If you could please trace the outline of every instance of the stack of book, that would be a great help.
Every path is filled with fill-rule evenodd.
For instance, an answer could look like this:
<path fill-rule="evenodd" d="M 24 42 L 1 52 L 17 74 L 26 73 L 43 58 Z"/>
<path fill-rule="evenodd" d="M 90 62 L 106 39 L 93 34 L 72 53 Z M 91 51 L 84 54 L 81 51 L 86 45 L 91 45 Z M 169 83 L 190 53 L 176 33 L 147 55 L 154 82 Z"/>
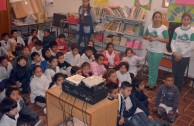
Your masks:
<path fill-rule="evenodd" d="M 120 37 L 117 36 L 113 36 L 113 40 L 112 41 L 114 45 L 119 45 L 120 43 Z"/>
<path fill-rule="evenodd" d="M 119 45 L 121 46 L 125 46 L 127 42 L 127 38 L 123 37 L 121 37 L 121 40 Z"/>

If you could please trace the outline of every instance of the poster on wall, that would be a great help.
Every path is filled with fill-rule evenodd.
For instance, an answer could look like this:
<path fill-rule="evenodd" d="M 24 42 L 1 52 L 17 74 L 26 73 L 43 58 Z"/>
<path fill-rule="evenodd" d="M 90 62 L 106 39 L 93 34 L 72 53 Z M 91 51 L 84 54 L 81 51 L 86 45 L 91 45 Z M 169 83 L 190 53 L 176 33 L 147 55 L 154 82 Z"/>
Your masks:
<path fill-rule="evenodd" d="M 107 6 L 108 4 L 108 0 L 94 0 L 94 5 Z"/>
<path fill-rule="evenodd" d="M 5 11 L 6 9 L 6 0 L 0 0 L 0 11 Z"/>
<path fill-rule="evenodd" d="M 139 7 L 143 8 L 147 10 L 150 10 L 151 8 L 152 0 L 135 0 L 134 3 L 135 7 Z"/>
<path fill-rule="evenodd" d="M 187 12 L 191 13 L 192 17 L 194 17 L 194 6 L 186 5 L 180 5 L 171 3 L 169 6 L 168 13 L 168 21 L 171 22 L 180 23 L 181 21 L 182 14 L 185 12 Z M 194 24 L 194 19 L 192 21 Z"/>
<path fill-rule="evenodd" d="M 187 5 L 194 5 L 194 0 L 176 0 L 176 4 Z"/>

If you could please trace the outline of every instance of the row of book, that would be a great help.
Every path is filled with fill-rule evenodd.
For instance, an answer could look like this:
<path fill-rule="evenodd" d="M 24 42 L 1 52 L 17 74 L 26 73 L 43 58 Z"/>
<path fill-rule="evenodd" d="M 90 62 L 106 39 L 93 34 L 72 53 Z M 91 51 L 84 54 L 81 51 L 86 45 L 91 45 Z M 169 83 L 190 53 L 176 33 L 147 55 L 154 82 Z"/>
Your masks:
<path fill-rule="evenodd" d="M 99 18 L 103 19 L 107 16 L 122 18 L 133 20 L 141 21 L 145 21 L 145 19 L 147 12 L 144 8 L 134 7 L 129 8 L 128 6 L 124 6 L 124 8 L 119 6 L 110 6 L 106 7 L 96 6 L 95 8 L 94 6 L 94 11 L 98 19 Z"/>

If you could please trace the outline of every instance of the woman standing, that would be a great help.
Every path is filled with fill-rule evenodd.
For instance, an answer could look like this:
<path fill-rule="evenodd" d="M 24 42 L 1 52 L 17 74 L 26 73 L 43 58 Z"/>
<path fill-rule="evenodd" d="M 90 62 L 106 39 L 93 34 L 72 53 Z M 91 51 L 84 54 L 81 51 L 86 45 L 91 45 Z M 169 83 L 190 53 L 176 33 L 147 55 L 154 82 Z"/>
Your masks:
<path fill-rule="evenodd" d="M 175 80 L 174 84 L 178 87 L 179 91 L 181 91 L 183 87 L 184 81 L 184 74 L 187 67 L 188 67 L 191 55 L 191 52 L 194 48 L 194 30 L 192 26 L 191 27 L 192 17 L 190 13 L 184 13 L 182 16 L 182 26 L 179 27 L 175 29 L 175 32 L 174 32 L 171 44 L 172 52 L 172 71 L 174 75 Z"/>
<path fill-rule="evenodd" d="M 155 12 L 152 17 L 153 23 L 152 25 L 149 25 L 143 37 L 144 39 L 149 40 L 148 57 L 149 75 L 149 81 L 148 79 L 149 88 L 147 88 L 151 90 L 155 89 L 157 82 L 158 74 L 158 70 L 160 62 L 163 56 L 163 52 L 166 44 L 167 43 L 169 42 L 169 38 L 168 31 L 166 27 L 167 26 L 162 25 L 162 14 L 159 12 Z"/>
<path fill-rule="evenodd" d="M 82 4 L 83 2 L 82 6 L 79 7 L 79 12 L 78 10 L 79 18 L 77 29 L 77 43 L 79 50 L 80 48 L 80 44 L 82 41 L 84 37 L 84 44 L 86 48 L 88 42 L 90 39 L 92 33 L 94 32 L 93 27 L 93 23 L 94 15 L 92 11 L 92 8 L 89 3 L 89 0 L 82 0 Z"/>

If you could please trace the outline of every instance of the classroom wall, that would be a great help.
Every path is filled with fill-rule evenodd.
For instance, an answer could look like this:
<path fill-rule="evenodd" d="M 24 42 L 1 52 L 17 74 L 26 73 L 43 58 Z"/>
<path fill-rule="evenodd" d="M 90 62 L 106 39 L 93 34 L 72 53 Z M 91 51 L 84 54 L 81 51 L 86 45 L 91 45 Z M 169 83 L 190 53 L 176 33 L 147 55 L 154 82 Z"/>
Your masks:
<path fill-rule="evenodd" d="M 53 2 L 53 4 L 45 4 L 45 0 L 42 0 L 43 3 L 45 8 L 49 15 L 51 17 L 54 12 L 57 13 L 63 13 L 74 12 L 78 12 L 78 9 L 81 4 L 82 4 L 82 0 L 52 0 Z M 162 1 L 164 0 L 152 0 L 152 4 L 151 9 L 152 10 L 148 11 L 146 19 L 145 28 L 151 23 L 152 14 L 156 11 L 160 11 L 167 12 L 168 10 L 167 8 L 163 8 L 162 5 Z M 134 6 L 134 0 L 109 0 L 109 5 L 117 5 L 124 6 L 126 5 L 130 7 Z M 194 53 L 193 53 L 190 64 L 189 72 L 189 76 L 193 77 L 194 79 L 194 69 L 191 68 L 194 67 Z M 144 55 L 145 54 L 148 42 L 145 40 L 143 40 L 143 48 L 142 55 Z M 94 0 L 90 0 L 91 5 L 92 5 Z M 171 0 L 171 2 L 174 2 L 176 0 Z M 148 0 L 144 0 L 146 1 Z"/>

